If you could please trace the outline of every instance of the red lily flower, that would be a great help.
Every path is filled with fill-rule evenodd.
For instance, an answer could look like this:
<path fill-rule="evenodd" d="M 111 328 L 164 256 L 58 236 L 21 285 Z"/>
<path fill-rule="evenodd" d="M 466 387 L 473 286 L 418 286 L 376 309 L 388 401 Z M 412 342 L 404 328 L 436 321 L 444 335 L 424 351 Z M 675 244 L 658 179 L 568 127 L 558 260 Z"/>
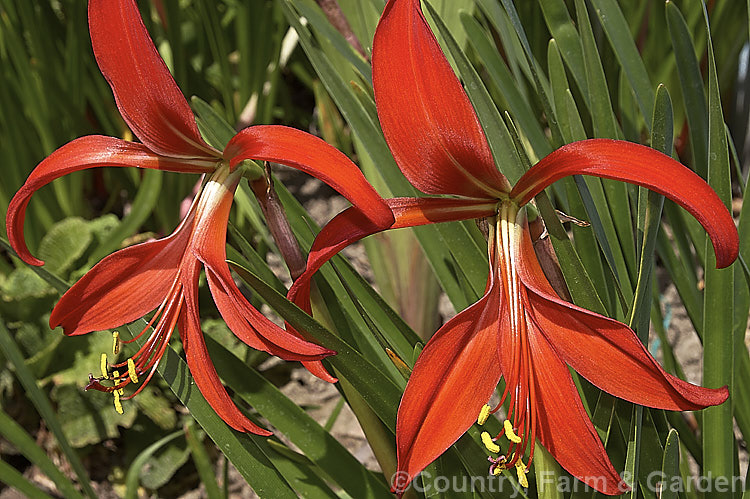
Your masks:
<path fill-rule="evenodd" d="M 423 16 L 419 0 L 389 0 L 376 31 L 373 49 L 373 80 L 378 113 L 385 138 L 402 172 L 416 188 L 430 194 L 449 194 L 458 198 L 403 198 L 387 200 L 396 220 L 387 226 L 380 226 L 352 207 L 330 221 L 316 239 L 309 256 L 307 269 L 291 288 L 288 297 L 309 310 L 309 290 L 311 275 L 336 252 L 364 236 L 387 229 L 483 217 L 492 220 L 488 247 L 490 270 L 486 292 L 480 300 L 451 319 L 430 339 L 416 363 L 399 407 L 396 429 L 399 483 L 392 484 L 395 492 L 402 493 L 414 477 L 458 439 L 474 423 L 500 407 L 485 407 L 502 376 L 507 384 L 502 399 L 510 402 L 503 433 L 494 438 L 485 433 L 482 439 L 493 454 L 491 473 L 513 467 L 524 485 L 537 438 L 566 470 L 603 494 L 623 493 L 620 479 L 584 409 L 567 367 L 571 367 L 604 391 L 634 403 L 669 410 L 694 410 L 722 403 L 728 396 L 727 388 L 707 389 L 691 385 L 665 372 L 626 325 L 563 301 L 553 290 L 536 259 L 523 207 L 551 183 L 566 175 L 583 174 L 625 181 L 652 189 L 674 200 L 697 218 L 712 239 L 718 267 L 728 266 L 738 255 L 738 235 L 731 216 L 717 195 L 701 178 L 675 160 L 652 149 L 623 141 L 596 139 L 567 144 L 535 164 L 512 189 L 506 178 L 498 173 L 477 116 Z M 501 453 L 499 438 L 508 437 L 507 452 Z"/>
<path fill-rule="evenodd" d="M 23 237 L 24 213 L 34 191 L 69 172 L 101 166 L 149 168 L 178 172 L 207 174 L 208 178 L 180 226 L 168 237 L 123 249 L 102 260 L 63 295 L 50 316 L 50 327 L 62 326 L 68 336 L 121 326 L 156 310 L 149 326 L 155 326 L 144 346 L 129 360 L 108 366 L 103 358 L 102 378 L 92 378 L 88 387 L 114 393 L 117 409 L 122 388 L 147 376 L 132 396 L 138 393 L 153 375 L 176 325 L 180 332 L 188 364 L 202 394 L 222 418 L 235 429 L 266 435 L 271 434 L 246 418 L 231 401 L 211 363 L 201 331 L 198 310 L 198 280 L 202 265 L 219 311 L 237 337 L 251 347 L 289 360 L 304 361 L 321 378 L 335 382 L 318 361 L 334 352 L 306 341 L 275 325 L 247 302 L 234 282 L 225 259 L 226 229 L 234 193 L 244 170 L 243 159 L 280 162 L 308 173 L 331 185 L 374 221 L 387 224 L 393 219 L 389 208 L 348 158 L 322 140 L 298 130 L 279 126 L 253 126 L 238 133 L 221 153 L 201 139 L 192 111 L 149 37 L 134 0 L 91 0 L 88 7 L 90 32 L 96 61 L 111 87 L 123 118 L 142 143 L 133 143 L 110 137 L 89 136 L 76 139 L 57 150 L 37 166 L 9 204 L 7 223 L 9 241 L 23 261 L 36 266 L 44 263 L 30 254 Z"/>

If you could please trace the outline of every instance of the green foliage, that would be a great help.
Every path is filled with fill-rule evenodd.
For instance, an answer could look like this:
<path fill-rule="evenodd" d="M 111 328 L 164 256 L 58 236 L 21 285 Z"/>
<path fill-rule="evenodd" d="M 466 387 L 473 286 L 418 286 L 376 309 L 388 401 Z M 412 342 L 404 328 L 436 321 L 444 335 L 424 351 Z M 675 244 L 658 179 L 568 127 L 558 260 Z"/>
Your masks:
<path fill-rule="evenodd" d="M 229 463 L 259 495 L 278 497 L 389 497 L 396 412 L 407 372 L 438 323 L 437 298 L 443 293 L 458 312 L 482 295 L 487 273 L 485 240 L 473 222 L 426 226 L 364 243 L 380 294 L 345 258 L 337 257 L 316 277 L 315 320 L 283 299 L 287 277 L 275 245 L 249 186 L 243 181 L 236 195 L 227 253 L 251 303 L 273 310 L 305 334 L 339 353 L 325 363 L 339 379 L 340 404 L 329 421 L 313 418 L 314 408 L 287 396 L 283 386 L 296 383 L 287 367 L 267 367 L 266 358 L 235 339 L 201 285 L 201 323 L 218 373 L 241 408 L 277 435 L 267 438 L 235 433 L 211 409 L 195 385 L 174 341 L 150 386 L 115 413 L 111 394 L 82 390 L 104 351 L 113 360 L 111 331 L 70 338 L 48 328 L 49 313 L 60 293 L 113 250 L 171 232 L 180 220 L 179 204 L 190 197 L 199 177 L 117 169 L 85 171 L 59 180 L 33 196 L 25 231 L 32 251 L 47 262 L 41 270 L 24 266 L 2 240 L 0 255 L 0 418 L 0 433 L 13 449 L 49 477 L 61 496 L 95 496 L 85 464 L 96 448 L 115 448 L 118 456 L 95 468 L 118 493 L 169 495 L 178 482 L 182 492 L 204 483 L 208 498 L 227 495 L 226 475 L 216 478 L 217 462 Z M 672 155 L 710 181 L 728 205 L 740 205 L 747 165 L 744 129 L 724 117 L 742 88 L 737 57 L 749 34 L 746 2 L 709 2 L 708 26 L 699 1 L 537 0 L 430 1 L 424 11 L 477 111 L 499 168 L 514 182 L 528 166 L 563 144 L 588 137 L 619 137 L 643 142 Z M 713 269 L 713 253 L 699 224 L 675 205 L 649 193 L 615 182 L 579 177 L 560 182 L 536 199 L 574 302 L 630 323 L 668 371 L 684 378 L 687 365 L 669 342 L 670 312 L 661 305 L 666 285 L 673 283 L 690 325 L 704 345 L 703 384 L 732 388 L 731 402 L 687 418 L 622 403 L 577 378 L 584 402 L 616 468 L 634 473 L 635 497 L 656 498 L 646 479 L 655 470 L 668 479 L 689 479 L 688 456 L 697 462 L 701 473 L 739 475 L 737 441 L 746 442 L 750 424 L 750 358 L 744 338 L 750 304 L 746 268 L 750 258 L 750 209 L 743 204 L 738 217 L 743 262 L 721 272 Z M 370 58 L 373 32 L 386 0 L 338 1 L 364 53 L 353 47 L 313 0 L 166 0 L 139 3 L 145 24 L 183 92 L 189 96 L 205 140 L 220 149 L 238 129 L 251 124 L 279 123 L 313 131 L 355 159 L 381 195 L 419 195 L 398 170 L 380 130 L 372 91 Z M 78 136 L 94 133 L 131 138 L 91 54 L 84 1 L 0 0 L 0 160 L 4 166 L 0 194 L 0 227 L 11 198 L 34 166 L 59 146 Z M 279 171 L 275 185 L 303 251 L 308 250 L 317 231 L 299 177 Z M 428 470 L 435 476 L 485 476 L 488 463 L 475 427 Z M 590 493 L 543 490 L 543 472 L 574 480 L 539 448 L 527 491 L 505 488 L 501 494 L 476 493 L 488 497 L 591 497 Z M 349 412 L 368 439 L 382 473 L 366 468 L 332 429 Z M 27 495 L 45 497 L 45 493 L 2 456 L 0 480 Z M 55 451 L 74 473 L 59 473 L 38 440 L 48 428 Z M 554 209 L 591 222 L 589 229 L 559 222 Z M 140 321 L 120 331 L 138 333 L 146 322 Z M 122 360 L 142 343 L 141 339 L 119 355 Z M 396 367 L 385 349 L 404 361 Z M 690 497 L 665 490 L 660 497 Z M 488 431 L 499 431 L 500 424 L 492 419 Z M 411 491 L 412 497 L 436 495 Z"/>

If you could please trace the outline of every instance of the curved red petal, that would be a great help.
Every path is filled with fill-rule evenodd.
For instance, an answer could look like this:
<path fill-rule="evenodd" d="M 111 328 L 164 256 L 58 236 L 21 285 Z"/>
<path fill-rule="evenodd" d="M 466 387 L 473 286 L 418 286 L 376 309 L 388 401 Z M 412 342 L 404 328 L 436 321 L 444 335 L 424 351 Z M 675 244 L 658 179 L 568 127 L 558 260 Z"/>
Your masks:
<path fill-rule="evenodd" d="M 334 383 L 338 382 L 338 378 L 335 377 L 330 374 L 325 367 L 322 362 L 318 361 L 312 361 L 308 362 L 306 361 L 301 363 L 310 373 L 322 380 L 330 383 Z M 293 330 L 289 332 L 295 333 Z"/>
<path fill-rule="evenodd" d="M 544 337 L 532 327 L 529 336 L 529 344 L 532 352 L 533 376 L 535 382 L 534 391 L 536 398 L 530 404 L 536 404 L 537 424 L 536 437 L 564 469 L 583 482 L 600 492 L 609 495 L 619 495 L 629 490 L 613 467 L 599 437 L 586 412 L 567 368 Z"/>
<path fill-rule="evenodd" d="M 319 179 L 329 185 L 362 211 L 369 219 L 378 224 L 386 224 L 392 222 L 393 218 L 383 199 L 367 181 L 357 166 L 345 155 L 319 138 L 297 129 L 274 125 L 260 125 L 243 129 L 231 139 L 225 150 L 225 157 L 229 158 L 232 166 L 246 159 L 269 161 L 286 165 L 300 170 Z"/>
<path fill-rule="evenodd" d="M 70 173 L 90 168 L 106 166 L 121 167 L 136 167 L 180 172 L 201 173 L 211 171 L 215 168 L 215 162 L 206 160 L 180 161 L 156 155 L 143 145 L 103 136 L 87 136 L 75 140 L 59 148 L 44 160 L 33 170 L 24 184 L 13 197 L 9 205 L 6 217 L 6 225 L 10 243 L 21 259 L 30 265 L 43 265 L 42 261 L 30 254 L 24 239 L 23 230 L 26 208 L 35 191 L 55 179 Z"/>
<path fill-rule="evenodd" d="M 523 175 L 511 192 L 511 197 L 521 205 L 525 204 L 545 188 L 562 177 L 579 174 L 619 180 L 645 187 L 664 195 L 682 206 L 699 221 L 711 238 L 715 250 L 718 269 L 730 265 L 737 257 L 739 249 L 738 234 L 730 213 L 721 200 L 706 182 L 688 168 L 671 158 L 651 148 L 625 141 L 606 139 L 590 139 L 565 145 L 544 158 Z"/>
<path fill-rule="evenodd" d="M 335 353 L 318 345 L 306 341 L 286 331 L 272 322 L 251 305 L 246 300 L 234 282 L 226 261 L 226 231 L 234 193 L 240 178 L 237 171 L 227 177 L 223 183 L 215 180 L 209 180 L 200 195 L 196 209 L 196 217 L 190 249 L 205 266 L 209 287 L 221 314 L 229 327 L 238 338 L 253 348 L 267 352 L 286 360 L 297 360 L 312 361 L 319 360 Z"/>
<path fill-rule="evenodd" d="M 209 404 L 226 423 L 237 431 L 248 432 L 264 436 L 272 436 L 271 432 L 256 425 L 239 410 L 229 396 L 221 382 L 209 356 L 200 326 L 198 310 L 197 282 L 199 270 L 197 266 L 184 276 L 184 282 L 185 303 L 178 320 L 178 327 L 186 356 L 188 366 L 198 388 Z"/>
<path fill-rule="evenodd" d="M 113 328 L 133 321 L 153 310 L 164 300 L 175 282 L 190 234 L 191 216 L 182 225 L 186 230 L 178 230 L 167 238 L 146 242 L 117 251 L 97 264 L 63 295 L 51 313 L 49 321 L 51 329 L 61 325 L 66 335 L 76 335 Z"/>
<path fill-rule="evenodd" d="M 470 197 L 497 198 L 499 194 L 511 190 L 508 181 L 496 168 L 490 149 L 475 112 L 461 84 L 448 63 L 424 17 L 418 0 L 389 0 L 381 17 L 373 41 L 373 82 L 378 114 L 385 138 L 400 169 L 411 183 L 423 192 L 431 194 L 456 194 Z"/>
<path fill-rule="evenodd" d="M 459 438 L 476 420 L 483 405 L 487 404 L 501 376 L 501 369 L 497 351 L 499 321 L 500 291 L 494 284 L 480 300 L 454 317 L 436 332 L 427 344 L 417 360 L 399 406 L 396 427 L 396 440 L 398 460 L 398 472 L 407 474 L 410 481 L 431 462 L 439 456 Z M 397 493 L 401 493 L 408 482 L 399 480 Z"/>
<path fill-rule="evenodd" d="M 317 361 L 334 354 L 335 352 L 310 342 L 304 340 L 278 326 L 272 322 L 246 301 L 232 279 L 228 268 L 225 263 L 224 270 L 217 266 L 207 266 L 207 276 L 212 295 L 222 316 L 233 333 L 242 341 L 254 349 L 264 351 L 288 361 Z"/>
<path fill-rule="evenodd" d="M 394 217 L 394 221 L 385 225 L 378 225 L 370 221 L 357 209 L 353 207 L 343 211 L 326 224 L 314 241 L 309 254 L 305 272 L 295 281 L 288 294 L 289 299 L 309 313 L 309 285 L 314 273 L 337 253 L 347 246 L 365 237 L 384 230 L 485 217 L 494 215 L 497 209 L 495 201 L 442 198 L 393 198 L 385 200 Z"/>
<path fill-rule="evenodd" d="M 198 157 L 218 157 L 219 153 L 204 142 L 200 135 L 192 112 L 183 95 L 157 51 L 144 25 L 134 0 L 90 0 L 88 5 L 89 27 L 94 53 L 102 73 L 110 84 L 118 107 L 124 119 L 135 135 L 154 152 L 162 155 L 185 158 Z"/>
<path fill-rule="evenodd" d="M 709 389 L 693 385 L 668 374 L 648 352 L 632 330 L 622 323 L 576 306 L 561 299 L 554 293 L 537 260 L 528 230 L 524 230 L 519 260 L 519 276 L 529 292 L 528 296 L 534 320 L 541 332 L 554 347 L 559 356 L 584 377 L 601 389 L 613 395 L 637 404 L 668 410 L 696 410 L 724 402 L 728 396 L 727 388 Z"/>

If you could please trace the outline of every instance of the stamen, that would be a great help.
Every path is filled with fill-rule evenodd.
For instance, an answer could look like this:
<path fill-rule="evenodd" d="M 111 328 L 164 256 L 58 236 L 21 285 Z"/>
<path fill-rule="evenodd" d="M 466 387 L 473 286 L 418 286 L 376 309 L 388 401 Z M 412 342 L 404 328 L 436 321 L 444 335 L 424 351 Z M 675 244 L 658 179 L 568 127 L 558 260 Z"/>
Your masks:
<path fill-rule="evenodd" d="M 485 404 L 480 411 L 477 422 L 479 425 L 483 425 L 487 420 L 490 414 L 491 408 L 490 406 Z"/>
<path fill-rule="evenodd" d="M 488 460 L 492 463 L 489 471 L 491 475 L 496 476 L 500 475 L 507 467 L 506 465 L 507 461 L 506 456 L 500 456 L 496 458 L 489 457 Z"/>
<path fill-rule="evenodd" d="M 494 442 L 488 432 L 481 432 L 481 438 L 482 442 L 489 451 L 493 453 L 497 453 L 500 451 L 500 447 Z"/>
<path fill-rule="evenodd" d="M 107 366 L 107 357 L 106 353 L 102 353 L 101 355 L 100 364 L 100 369 L 103 377 L 106 378 L 108 377 Z"/>
<path fill-rule="evenodd" d="M 123 408 L 120 399 L 120 391 L 122 390 L 115 390 L 113 391 L 114 397 L 114 403 L 115 409 L 118 414 L 124 414 Z"/>
<path fill-rule="evenodd" d="M 128 373 L 131 381 L 135 384 L 137 384 L 139 380 L 136 371 L 134 362 L 132 358 L 128 358 L 127 361 Z"/>
<path fill-rule="evenodd" d="M 120 354 L 119 353 L 120 349 L 120 345 L 119 332 L 114 330 L 113 335 L 113 345 L 112 350 L 114 355 Z"/>
<path fill-rule="evenodd" d="M 522 441 L 521 437 L 515 434 L 512 424 L 509 420 L 504 420 L 504 431 L 505 435 L 511 442 L 515 443 L 519 443 Z"/>
<path fill-rule="evenodd" d="M 119 381 L 120 375 L 118 370 L 114 370 L 112 375 L 113 377 L 114 382 L 116 385 Z M 124 388 L 120 388 L 114 391 L 118 393 L 118 395 L 122 395 L 124 394 Z M 118 402 L 119 400 L 119 396 L 117 398 Z"/>
<path fill-rule="evenodd" d="M 516 471 L 518 480 L 522 487 L 528 488 L 529 484 L 526 475 L 527 471 L 526 466 L 519 458 L 515 464 Z"/>

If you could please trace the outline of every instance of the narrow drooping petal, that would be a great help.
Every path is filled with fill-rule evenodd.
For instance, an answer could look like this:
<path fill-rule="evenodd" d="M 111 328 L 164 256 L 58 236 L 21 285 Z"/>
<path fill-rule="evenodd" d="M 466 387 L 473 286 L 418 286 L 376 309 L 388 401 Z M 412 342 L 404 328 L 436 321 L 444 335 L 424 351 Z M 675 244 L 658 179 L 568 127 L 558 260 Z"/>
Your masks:
<path fill-rule="evenodd" d="M 229 173 L 225 178 L 221 178 L 223 171 L 219 171 L 205 186 L 195 209 L 196 215 L 190 248 L 195 257 L 204 264 L 210 289 L 221 314 L 234 334 L 244 342 L 253 348 L 267 352 L 286 360 L 318 360 L 335 353 L 318 345 L 305 341 L 277 326 L 247 302 L 233 280 L 226 261 L 226 232 L 234 193 L 240 178 L 240 171 Z"/>
<path fill-rule="evenodd" d="M 372 221 L 382 226 L 393 221 L 392 215 L 384 201 L 367 181 L 357 166 L 345 155 L 319 138 L 299 130 L 287 127 L 286 126 L 255 126 L 244 129 L 234 136 L 225 149 L 225 157 L 230 158 L 230 163 L 233 167 L 242 160 L 249 159 L 279 163 L 298 169 L 321 180 L 333 188 L 357 207 Z"/>
<path fill-rule="evenodd" d="M 146 242 L 117 251 L 99 262 L 62 296 L 50 315 L 50 328 L 62 326 L 66 335 L 76 335 L 113 328 L 133 321 L 153 310 L 164 300 L 177 277 L 177 272 L 188 242 L 193 218 L 191 214 L 177 231 L 167 238 Z"/>
<path fill-rule="evenodd" d="M 669 410 L 696 410 L 724 402 L 728 396 L 727 388 L 709 389 L 690 384 L 665 372 L 655 359 L 650 355 L 633 331 L 624 324 L 566 302 L 555 294 L 545 277 L 535 255 L 529 232 L 525 230 L 520 249 L 521 253 L 519 272 L 520 279 L 529 290 L 528 297 L 533 319 L 541 332 L 564 361 L 600 389 L 618 397 L 640 405 Z"/>
<path fill-rule="evenodd" d="M 537 423 L 536 436 L 561 466 L 578 479 L 602 493 L 610 495 L 621 494 L 627 490 L 610 461 L 600 439 L 583 406 L 580 397 L 566 366 L 558 357 L 542 334 L 532 328 L 529 338 L 529 347 L 534 354 L 532 358 L 535 385 L 534 389 L 535 399 L 529 402 L 537 406 Z"/>
<path fill-rule="evenodd" d="M 252 348 L 270 353 L 285 360 L 296 361 L 308 361 L 319 360 L 336 353 L 321 346 L 305 341 L 277 326 L 246 301 L 232 280 L 228 268 L 225 263 L 224 269 L 213 267 L 208 268 L 207 277 L 212 295 L 222 316 L 226 321 L 228 326 L 237 337 Z"/>
<path fill-rule="evenodd" d="M 373 42 L 373 85 L 379 117 L 385 138 L 400 169 L 413 185 L 425 193 L 434 194 L 455 194 L 470 197 L 494 197 L 511 189 L 507 181 L 497 170 L 489 147 L 475 112 L 462 86 L 442 52 L 422 13 L 419 0 L 389 0 L 381 17 Z"/>
<path fill-rule="evenodd" d="M 226 423 L 237 431 L 248 432 L 265 436 L 272 436 L 271 432 L 260 427 L 247 418 L 237 407 L 231 399 L 221 382 L 208 353 L 203 334 L 200 328 L 200 319 L 198 311 L 198 290 L 197 286 L 198 274 L 197 261 L 196 266 L 190 269 L 185 269 L 184 281 L 185 285 L 185 303 L 178 322 L 178 326 L 188 366 L 198 388 L 207 401 L 216 412 Z"/>
<path fill-rule="evenodd" d="M 90 0 L 88 10 L 90 35 L 95 56 L 102 73 L 110 84 L 120 113 L 135 135 L 155 153 L 179 158 L 216 157 L 220 154 L 204 142 L 200 135 L 191 110 L 183 95 L 157 51 L 144 25 L 134 0 Z"/>
<path fill-rule="evenodd" d="M 472 306 L 455 316 L 433 335 L 418 358 L 399 406 L 396 430 L 398 470 L 407 474 L 410 480 L 392 484 L 400 492 L 421 470 L 445 451 L 476 421 L 481 409 L 489 400 L 501 376 L 501 368 L 497 352 L 500 305 L 500 293 L 497 285 L 492 285 L 484 296 Z"/>
<path fill-rule="evenodd" d="M 525 204 L 545 188 L 557 180 L 566 176 L 579 174 L 619 180 L 645 187 L 664 195 L 683 207 L 699 221 L 711 238 L 716 255 L 717 267 L 722 268 L 731 264 L 737 257 L 739 249 L 738 233 L 730 214 L 721 200 L 706 182 L 682 164 L 653 149 L 629 142 L 606 139 L 590 139 L 565 145 L 544 158 L 523 175 L 511 192 L 511 197 L 521 205 Z"/>
<path fill-rule="evenodd" d="M 41 187 L 56 179 L 73 172 L 90 168 L 107 166 L 114 167 L 136 167 L 179 172 L 202 173 L 214 170 L 215 162 L 206 160 L 180 161 L 154 154 L 143 145 L 104 136 L 87 136 L 72 141 L 59 148 L 39 164 L 32 172 L 24 184 L 13 197 L 9 205 L 6 217 L 6 224 L 10 243 L 21 259 L 30 265 L 43 265 L 42 261 L 31 255 L 24 240 L 23 231 L 26 208 L 33 194 Z"/>
<path fill-rule="evenodd" d="M 440 198 L 393 198 L 385 200 L 395 218 L 393 222 L 385 226 L 380 226 L 370 221 L 356 208 L 352 207 L 339 214 L 326 224 L 314 241 L 309 254 L 306 271 L 295 281 L 287 297 L 309 313 L 309 284 L 314 273 L 331 258 L 345 247 L 365 237 L 385 230 L 445 222 L 487 217 L 495 214 L 497 203 L 493 201 Z"/>

